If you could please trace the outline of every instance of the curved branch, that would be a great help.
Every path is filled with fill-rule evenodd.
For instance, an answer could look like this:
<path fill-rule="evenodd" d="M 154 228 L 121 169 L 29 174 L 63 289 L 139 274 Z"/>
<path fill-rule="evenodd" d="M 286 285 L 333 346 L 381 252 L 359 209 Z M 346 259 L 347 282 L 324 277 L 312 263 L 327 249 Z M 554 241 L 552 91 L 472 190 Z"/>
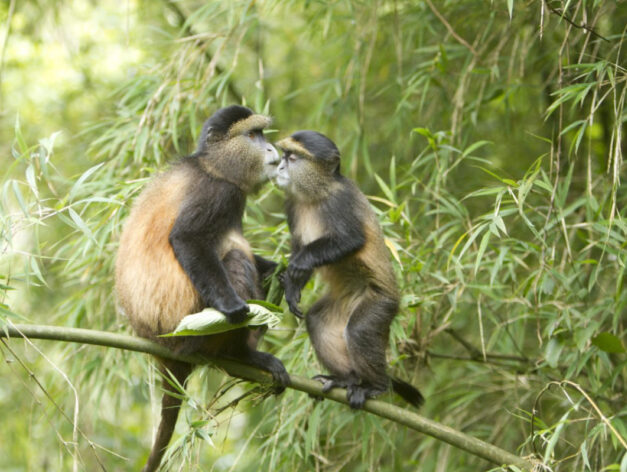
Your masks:
<path fill-rule="evenodd" d="M 403 425 L 418 432 L 431 436 L 497 465 L 510 464 L 526 470 L 532 470 L 532 464 L 527 460 L 495 446 L 392 404 L 377 400 L 368 400 L 365 404 L 363 410 Z M 207 359 L 197 356 L 185 356 L 176 354 L 164 347 L 145 339 L 123 334 L 84 329 L 39 325 L 21 325 L 6 325 L 0 329 L 0 337 L 9 337 L 16 338 L 23 337 L 89 344 L 122 349 L 146 353 L 163 358 L 201 364 L 207 363 Z M 211 363 L 232 376 L 260 383 L 270 383 L 272 379 L 269 373 L 239 362 L 221 359 L 211 359 Z M 345 389 L 335 389 L 327 393 L 323 393 L 319 382 L 291 374 L 291 384 L 287 387 L 319 397 L 327 398 L 348 405 Z"/>

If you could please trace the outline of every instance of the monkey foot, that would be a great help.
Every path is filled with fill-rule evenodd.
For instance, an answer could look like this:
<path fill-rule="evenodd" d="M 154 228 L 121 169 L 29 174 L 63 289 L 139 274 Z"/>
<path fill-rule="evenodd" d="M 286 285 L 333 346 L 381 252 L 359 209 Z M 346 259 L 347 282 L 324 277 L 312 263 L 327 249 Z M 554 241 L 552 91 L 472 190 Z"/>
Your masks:
<path fill-rule="evenodd" d="M 354 381 L 347 379 L 340 378 L 336 376 L 320 374 L 313 377 L 312 379 L 318 381 L 322 383 L 322 392 L 325 393 L 329 392 L 332 388 L 347 388 L 352 385 L 354 385 Z"/>
<path fill-rule="evenodd" d="M 385 389 L 378 388 L 370 386 L 360 385 L 353 384 L 347 387 L 347 397 L 349 404 L 352 409 L 361 409 L 367 399 L 372 398 L 384 392 Z"/>
<path fill-rule="evenodd" d="M 375 387 L 363 383 L 358 379 L 350 377 L 346 378 L 336 377 L 338 376 L 319 374 L 312 378 L 322 383 L 322 392 L 326 393 L 335 388 L 345 388 L 347 392 L 347 397 L 349 404 L 352 409 L 361 409 L 367 399 L 372 398 L 387 390 L 384 388 Z"/>
<path fill-rule="evenodd" d="M 291 381 L 288 373 L 282 364 L 279 366 L 274 366 L 269 369 L 271 373 L 273 378 L 273 391 L 277 394 L 281 394 L 285 390 L 286 386 L 290 385 Z"/>

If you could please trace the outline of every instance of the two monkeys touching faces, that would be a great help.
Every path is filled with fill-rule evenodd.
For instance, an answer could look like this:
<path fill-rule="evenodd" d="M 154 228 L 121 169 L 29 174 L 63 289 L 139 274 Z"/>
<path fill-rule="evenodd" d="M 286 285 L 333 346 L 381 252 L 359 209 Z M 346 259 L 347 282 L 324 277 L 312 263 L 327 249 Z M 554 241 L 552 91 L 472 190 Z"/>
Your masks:
<path fill-rule="evenodd" d="M 152 180 L 135 201 L 121 236 L 116 265 L 116 295 L 121 311 L 128 317 L 136 333 L 178 352 L 236 359 L 269 371 L 280 390 L 289 384 L 289 376 L 280 360 L 268 353 L 255 350 L 263 329 L 241 328 L 214 335 L 167 338 L 158 337 L 174 330 L 184 316 L 213 306 L 234 323 L 242 321 L 249 310 L 245 300 L 265 297 L 261 281 L 275 270 L 276 264 L 254 254 L 241 229 L 246 196 L 271 178 L 285 191 L 287 219 L 291 235 L 292 252 L 287 269 L 281 276 L 287 303 L 292 314 L 303 317 L 299 307 L 301 291 L 316 269 L 330 290 L 305 313 L 307 330 L 317 356 L 331 375 L 317 375 L 325 392 L 335 387 L 346 388 L 350 407 L 361 408 L 366 400 L 391 388 L 412 405 L 418 406 L 424 401 L 419 391 L 405 382 L 387 377 L 385 356 L 390 325 L 399 308 L 398 287 L 377 219 L 362 191 L 340 173 L 340 153 L 332 141 L 320 133 L 302 130 L 276 143 L 283 152 L 283 158 L 262 134 L 271 120 L 239 105 L 219 109 L 204 124 L 197 150 Z M 193 367 L 188 364 L 159 358 L 159 366 L 164 375 L 161 420 L 145 471 L 156 471 L 172 435 L 181 403 L 169 374 L 182 386 Z"/>

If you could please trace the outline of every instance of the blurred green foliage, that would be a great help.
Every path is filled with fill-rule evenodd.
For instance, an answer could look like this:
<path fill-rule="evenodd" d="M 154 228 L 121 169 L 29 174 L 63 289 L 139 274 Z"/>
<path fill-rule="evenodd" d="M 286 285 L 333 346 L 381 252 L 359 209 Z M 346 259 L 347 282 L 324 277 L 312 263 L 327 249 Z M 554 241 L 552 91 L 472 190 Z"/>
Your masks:
<path fill-rule="evenodd" d="M 0 137 L 1 188 L 0 319 L 129 332 L 128 323 L 114 310 L 112 269 L 119 232 L 130 203 L 150 175 L 192 149 L 203 120 L 223 104 L 244 103 L 275 118 L 274 139 L 305 127 L 327 133 L 342 149 L 342 168 L 371 198 L 385 232 L 403 290 L 403 307 L 392 328 L 389 358 L 392 372 L 419 386 L 427 398 L 423 415 L 537 461 L 551 471 L 627 470 L 627 356 L 625 352 L 627 238 L 624 145 L 627 86 L 625 28 L 627 3 L 595 0 L 495 1 L 308 0 L 220 1 L 9 1 L 1 2 Z M 376 470 L 467 471 L 490 470 L 490 464 L 392 423 L 327 402 L 318 403 L 290 390 L 278 398 L 207 369 L 198 369 L 188 387 L 189 396 L 169 453 L 171 470 Z M 0 466 L 1 470 L 138 470 L 148 454 L 160 394 L 150 360 L 140 355 L 85 346 L 10 341 L 2 344 Z M 280 261 L 290 255 L 280 193 L 271 184 L 248 202 L 245 233 L 259 253 Z M 294 374 L 312 375 L 320 372 L 303 327 L 287 315 L 282 325 L 268 333 L 263 348 L 276 354 Z M 305 291 L 303 305 L 308 307 L 324 289 L 316 280 Z"/>

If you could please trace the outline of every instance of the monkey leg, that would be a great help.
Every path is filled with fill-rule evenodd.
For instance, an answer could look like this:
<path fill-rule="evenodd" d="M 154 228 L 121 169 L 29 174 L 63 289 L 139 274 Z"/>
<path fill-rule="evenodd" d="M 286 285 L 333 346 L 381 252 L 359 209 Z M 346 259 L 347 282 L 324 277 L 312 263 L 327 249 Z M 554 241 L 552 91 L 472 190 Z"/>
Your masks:
<path fill-rule="evenodd" d="M 163 380 L 162 384 L 165 392 L 162 398 L 161 419 L 152 449 L 146 464 L 141 472 L 153 472 L 159 467 L 166 448 L 169 443 L 176 424 L 182 400 L 179 396 L 178 389 L 171 384 L 175 381 L 170 377 L 170 372 L 174 378 L 180 385 L 184 385 L 186 379 L 189 375 L 192 369 L 191 364 L 168 360 L 161 360 L 160 369 L 163 376 Z"/>
<path fill-rule="evenodd" d="M 361 408 L 366 399 L 373 397 L 388 390 L 390 384 L 390 380 L 386 372 L 387 363 L 385 353 L 389 338 L 389 326 L 398 309 L 398 304 L 396 300 L 379 296 L 368 296 L 358 305 L 351 315 L 345 330 L 346 343 L 352 368 L 356 376 L 360 379 L 359 383 L 347 388 L 347 394 L 351 408 Z"/>
<path fill-rule="evenodd" d="M 306 316 L 306 322 L 309 335 L 318 359 L 326 369 L 330 371 L 332 375 L 317 375 L 312 377 L 323 384 L 322 391 L 326 393 L 334 388 L 346 388 L 348 392 L 361 382 L 355 373 L 350 359 L 344 334 L 344 329 L 348 318 L 345 300 L 334 300 L 331 296 L 326 295 L 313 305 Z"/>
<path fill-rule="evenodd" d="M 351 375 L 351 365 L 343 333 L 346 322 L 346 315 L 342 315 L 340 304 L 329 295 L 325 295 L 313 305 L 307 313 L 305 318 L 307 330 L 318 359 L 325 368 L 333 374 L 331 377 L 336 380 L 343 379 Z"/>
<path fill-rule="evenodd" d="M 270 372 L 278 385 L 277 392 L 282 392 L 285 386 L 289 384 L 289 376 L 282 362 L 274 356 L 268 353 L 256 351 L 256 344 L 262 337 L 259 330 L 244 329 L 244 339 L 236 339 L 230 346 L 226 346 L 222 354 L 226 357 L 236 359 Z M 262 292 L 256 266 L 243 252 L 237 249 L 233 249 L 224 256 L 223 263 L 230 281 L 237 294 L 245 300 L 262 298 Z"/>
<path fill-rule="evenodd" d="M 247 255 L 242 251 L 238 249 L 231 249 L 224 257 L 222 261 L 228 277 L 231 284 L 238 295 L 245 300 L 250 299 L 258 299 L 262 297 L 260 282 L 255 263 L 249 259 Z"/>

